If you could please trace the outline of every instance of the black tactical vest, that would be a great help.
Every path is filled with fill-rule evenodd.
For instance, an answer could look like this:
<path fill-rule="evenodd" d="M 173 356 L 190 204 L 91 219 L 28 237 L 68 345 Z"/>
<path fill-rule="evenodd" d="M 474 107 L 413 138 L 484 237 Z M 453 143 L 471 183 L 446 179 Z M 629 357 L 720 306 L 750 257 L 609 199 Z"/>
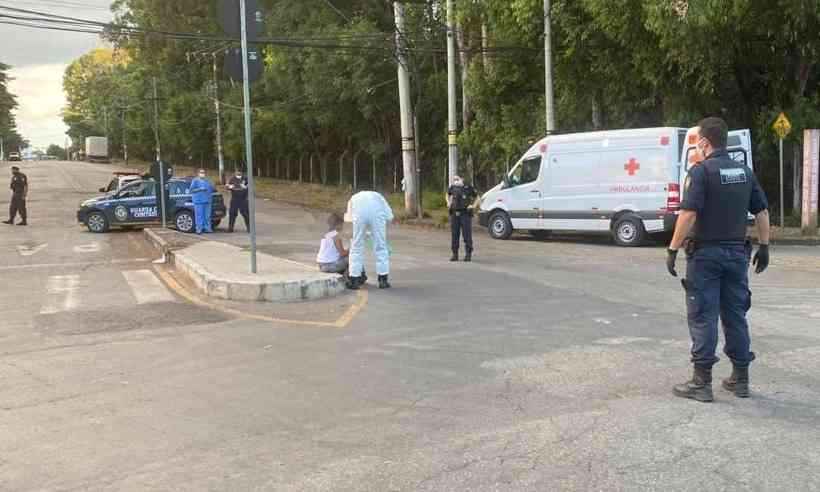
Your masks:
<path fill-rule="evenodd" d="M 705 168 L 706 180 L 705 201 L 703 210 L 698 214 L 695 229 L 695 237 L 697 241 L 708 243 L 741 243 L 745 241 L 747 234 L 748 215 L 754 179 L 752 170 L 743 163 L 732 160 L 724 149 L 714 153 L 701 164 Z"/>

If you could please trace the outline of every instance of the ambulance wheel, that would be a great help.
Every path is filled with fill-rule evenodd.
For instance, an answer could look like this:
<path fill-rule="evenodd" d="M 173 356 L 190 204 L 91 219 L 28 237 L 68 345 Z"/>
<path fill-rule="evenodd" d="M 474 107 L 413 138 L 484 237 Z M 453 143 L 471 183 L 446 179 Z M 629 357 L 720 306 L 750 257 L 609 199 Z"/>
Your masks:
<path fill-rule="evenodd" d="M 491 237 L 495 239 L 506 240 L 512 235 L 513 230 L 511 222 L 508 215 L 502 211 L 497 211 L 490 216 L 488 229 Z"/>
<path fill-rule="evenodd" d="M 106 217 L 102 212 L 93 212 L 88 215 L 86 222 L 87 227 L 91 233 L 103 233 L 108 232 L 110 226 Z"/>
<path fill-rule="evenodd" d="M 636 247 L 642 245 L 646 236 L 646 232 L 643 225 L 643 221 L 638 217 L 632 214 L 627 214 L 618 219 L 613 228 L 613 236 L 617 245 L 628 247 Z"/>
<path fill-rule="evenodd" d="M 187 210 L 183 210 L 178 213 L 175 218 L 175 225 L 178 231 L 184 233 L 190 233 L 194 232 L 195 228 L 195 221 L 194 216 L 192 212 Z"/>

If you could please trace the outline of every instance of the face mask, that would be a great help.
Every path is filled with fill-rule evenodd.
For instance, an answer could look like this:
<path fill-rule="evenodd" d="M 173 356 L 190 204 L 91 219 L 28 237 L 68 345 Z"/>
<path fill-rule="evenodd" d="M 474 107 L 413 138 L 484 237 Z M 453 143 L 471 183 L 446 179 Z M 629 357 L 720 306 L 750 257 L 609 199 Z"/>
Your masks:
<path fill-rule="evenodd" d="M 458 180 L 454 182 L 454 185 L 457 186 L 463 186 L 463 181 Z"/>
<path fill-rule="evenodd" d="M 242 177 L 242 175 L 241 174 L 237 174 L 236 177 L 236 178 L 241 179 Z"/>
<path fill-rule="evenodd" d="M 206 176 L 206 174 L 202 173 L 200 173 L 199 176 L 201 178 L 205 178 Z"/>

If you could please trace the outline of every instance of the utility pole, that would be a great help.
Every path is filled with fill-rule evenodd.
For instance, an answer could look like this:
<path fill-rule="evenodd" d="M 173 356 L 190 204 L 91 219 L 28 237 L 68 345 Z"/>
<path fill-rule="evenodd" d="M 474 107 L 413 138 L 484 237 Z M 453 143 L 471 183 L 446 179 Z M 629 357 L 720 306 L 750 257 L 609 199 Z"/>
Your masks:
<path fill-rule="evenodd" d="M 219 85 L 217 61 L 217 56 L 214 52 L 213 57 L 214 95 L 216 118 L 216 134 L 219 169 L 220 180 L 221 184 L 225 184 L 225 172 L 224 159 L 223 142 L 221 118 L 221 105 L 219 89 Z"/>
<path fill-rule="evenodd" d="M 448 68 L 448 147 L 449 151 L 448 174 L 448 186 L 453 183 L 454 178 L 458 173 L 458 151 L 457 138 L 458 134 L 457 109 L 456 55 L 455 22 L 454 0 L 447 0 L 447 46 Z"/>
<path fill-rule="evenodd" d="M 4 161 L 5 160 L 4 141 L 4 137 L 0 136 L 0 161 Z"/>
<path fill-rule="evenodd" d="M 550 0 L 544 0 L 544 37 L 545 59 L 546 111 L 546 130 L 548 135 L 554 132 L 556 128 L 554 108 L 553 66 L 552 60 L 551 37 L 551 4 Z"/>
<path fill-rule="evenodd" d="M 153 91 L 154 113 L 154 123 L 155 143 L 156 147 L 155 149 L 157 162 L 161 162 L 161 149 L 159 129 L 159 113 L 158 98 L 157 79 L 155 75 L 153 78 Z"/>
<path fill-rule="evenodd" d="M 417 195 L 416 148 L 414 134 L 409 73 L 407 69 L 407 53 L 405 48 L 404 33 L 405 17 L 404 8 L 401 2 L 393 1 L 396 29 L 396 51 L 398 62 L 398 79 L 400 102 L 403 165 L 405 184 L 405 210 L 410 215 L 416 215 L 419 211 L 417 205 Z"/>
<path fill-rule="evenodd" d="M 240 9 L 242 52 L 244 108 L 245 134 L 245 146 L 247 166 L 247 170 L 250 224 L 250 241 L 251 273 L 256 274 L 257 270 L 256 224 L 255 217 L 255 192 L 253 166 L 252 134 L 250 88 L 248 53 L 248 23 L 246 9 L 246 0 L 240 0 Z"/>
<path fill-rule="evenodd" d="M 127 166 L 129 159 L 128 153 L 127 134 L 127 107 L 123 107 L 123 115 L 122 119 L 123 123 L 123 154 L 125 163 Z"/>
<path fill-rule="evenodd" d="M 167 215 L 165 185 L 166 174 L 165 167 L 161 159 L 161 152 L 159 128 L 159 111 L 158 98 L 157 79 L 154 75 L 153 80 L 154 123 L 155 138 L 156 140 L 156 158 L 160 176 L 160 185 L 159 194 L 161 198 L 161 204 L 162 225 L 163 229 L 167 227 Z"/>

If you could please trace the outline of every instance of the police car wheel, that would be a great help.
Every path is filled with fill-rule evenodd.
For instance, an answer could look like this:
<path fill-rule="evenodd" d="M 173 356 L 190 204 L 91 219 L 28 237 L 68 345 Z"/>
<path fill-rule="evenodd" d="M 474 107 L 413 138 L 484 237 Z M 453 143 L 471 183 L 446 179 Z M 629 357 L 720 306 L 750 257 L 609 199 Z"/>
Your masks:
<path fill-rule="evenodd" d="M 195 227 L 195 223 L 193 214 L 189 211 L 185 210 L 180 212 L 176 215 L 175 221 L 175 225 L 178 231 L 185 233 L 190 233 L 194 231 Z"/>
<path fill-rule="evenodd" d="M 219 220 L 213 220 L 212 223 L 212 229 L 216 230 L 219 226 L 221 223 L 221 219 Z"/>
<path fill-rule="evenodd" d="M 489 225 L 488 229 L 491 237 L 497 239 L 506 240 L 512 235 L 513 229 L 508 215 L 504 212 L 499 211 L 492 214 L 489 221 Z"/>
<path fill-rule="evenodd" d="M 617 221 L 613 229 L 613 236 L 616 243 L 621 246 L 633 247 L 641 245 L 644 241 L 646 234 L 642 220 L 638 217 L 634 215 L 625 215 Z"/>
<path fill-rule="evenodd" d="M 103 213 L 99 212 L 93 212 L 89 214 L 86 220 L 86 224 L 90 232 L 95 233 L 106 233 L 109 229 L 109 224 L 107 219 Z"/>

